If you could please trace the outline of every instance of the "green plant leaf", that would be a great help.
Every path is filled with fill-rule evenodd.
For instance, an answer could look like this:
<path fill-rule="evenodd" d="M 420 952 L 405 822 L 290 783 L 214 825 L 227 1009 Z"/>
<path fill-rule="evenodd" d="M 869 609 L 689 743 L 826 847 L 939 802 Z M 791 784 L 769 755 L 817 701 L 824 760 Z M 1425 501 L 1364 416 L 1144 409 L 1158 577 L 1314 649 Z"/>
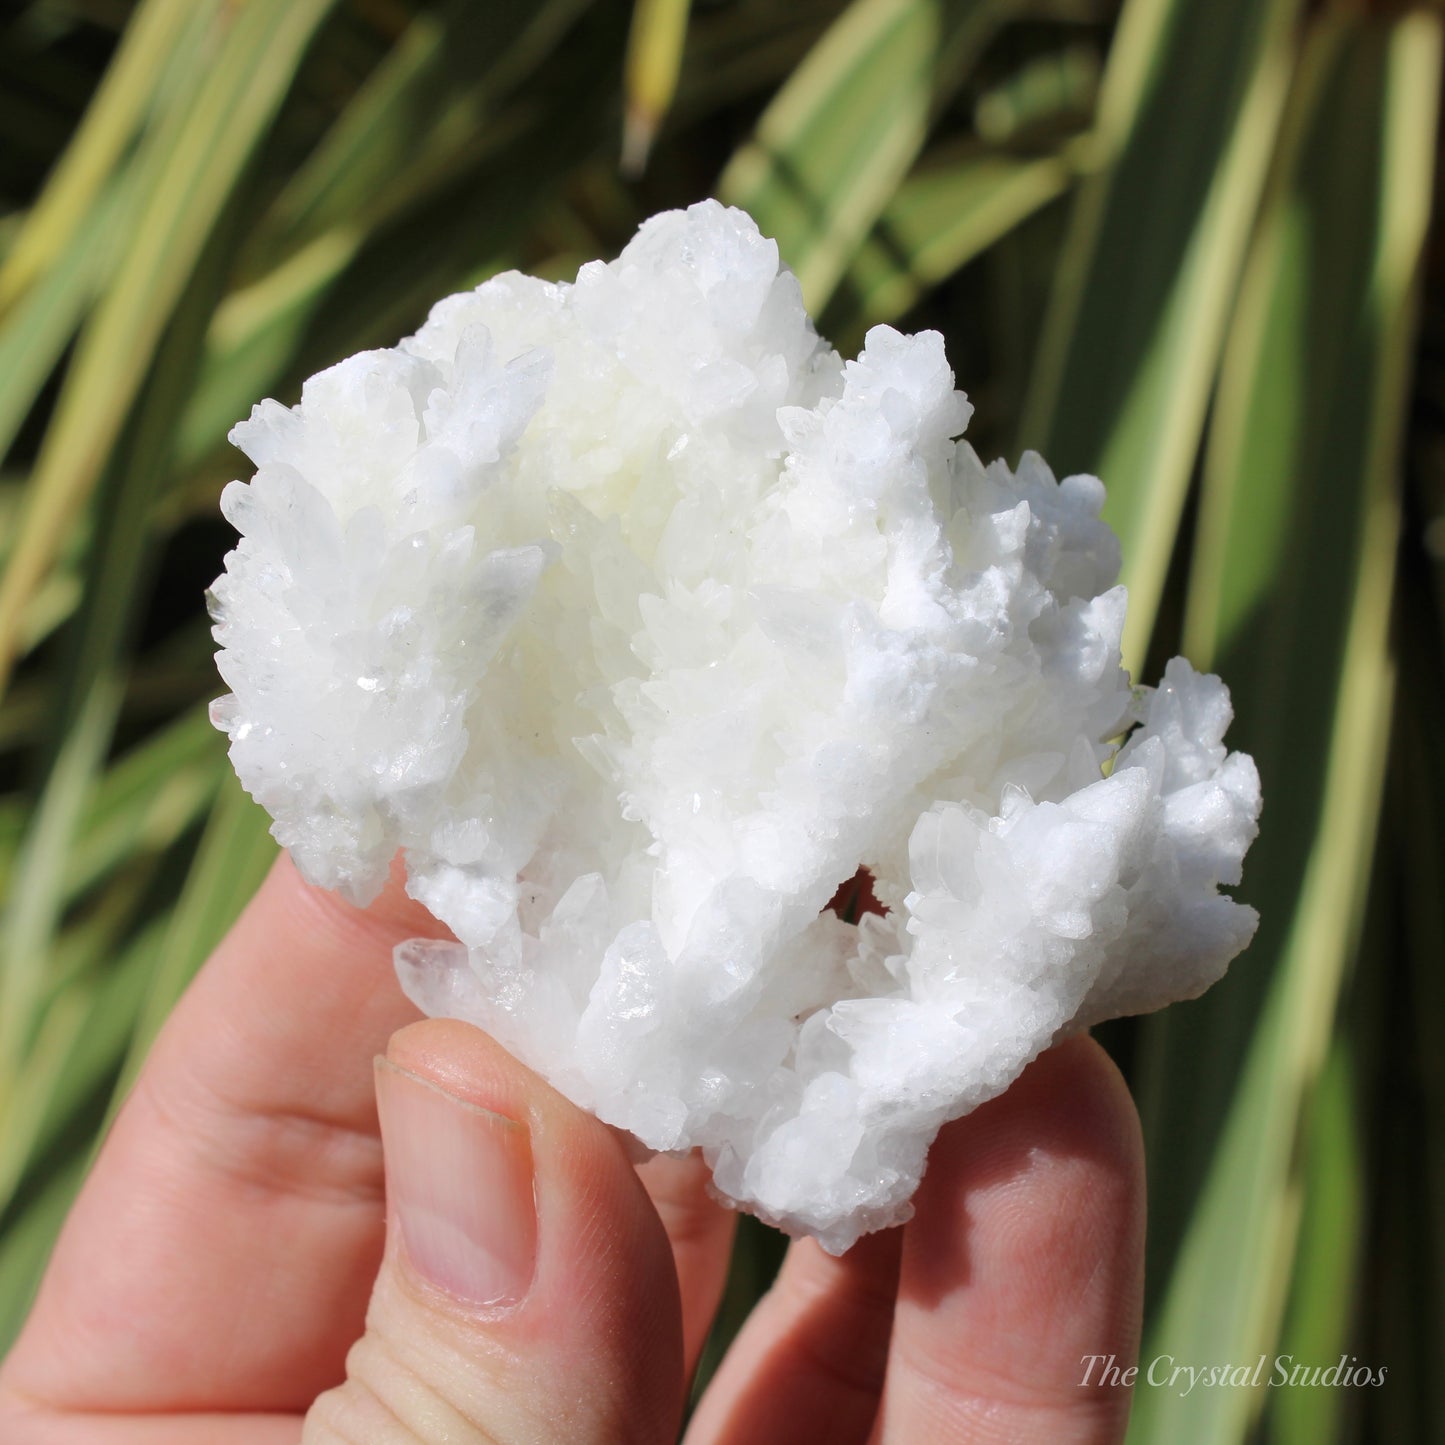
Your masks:
<path fill-rule="evenodd" d="M 1276 1355 L 1288 1380 L 1294 1369 L 1333 1365 L 1350 1346 L 1350 1314 L 1359 1302 L 1358 1277 L 1363 1254 L 1366 1173 L 1360 1136 L 1351 1039 L 1338 1030 L 1309 1101 L 1301 1139 L 1300 1222 L 1289 1300 L 1281 1328 Z M 1345 1388 L 1278 1387 L 1269 1397 L 1268 1425 L 1271 1439 L 1281 1445 L 1308 1445 L 1339 1438 L 1351 1391 Z M 1271 1378 L 1279 1378 L 1280 1365 L 1271 1362 Z"/>
<path fill-rule="evenodd" d="M 862 332 L 871 325 L 897 319 L 926 293 L 1046 205 L 1068 193 L 1090 152 L 1086 137 L 1053 154 L 1031 157 L 988 151 L 923 165 L 899 186 L 870 235 L 854 257 L 831 306 L 824 329 L 845 354 L 855 349 Z"/>
<path fill-rule="evenodd" d="M 79 326 L 99 280 L 106 267 L 121 209 L 118 186 L 111 186 L 97 197 L 91 212 L 92 224 L 77 233 L 51 258 L 43 275 L 37 279 L 11 307 L 0 313 L 0 374 L 6 378 L 0 391 L 0 458 L 6 456 L 45 382 L 49 378 Z"/>
<path fill-rule="evenodd" d="M 676 91 L 687 31 L 690 0 L 634 0 L 633 19 L 629 37 L 625 74 L 626 105 L 621 162 L 623 172 L 634 177 L 642 173 L 655 136 L 671 106 Z"/>
<path fill-rule="evenodd" d="M 80 822 L 64 882 L 64 899 L 73 901 L 130 858 L 167 849 L 204 813 L 226 773 L 225 753 L 204 707 L 190 710 L 168 726 L 157 731 L 106 771 L 94 790 L 91 805 Z"/>
<path fill-rule="evenodd" d="M 1003 0 L 855 0 L 812 49 L 761 117 L 752 139 L 733 156 L 717 185 L 720 198 L 749 212 L 798 275 L 807 306 L 815 315 L 823 308 L 856 252 L 921 150 L 935 106 L 948 95 L 984 44 L 1015 6 Z"/>
<path fill-rule="evenodd" d="M 217 325 L 244 333 L 260 321 L 232 313 L 266 310 L 265 300 L 278 286 L 267 278 L 278 269 L 285 275 L 314 247 L 327 257 L 395 217 L 488 147 L 487 131 L 500 104 L 524 85 L 576 21 L 587 0 L 505 0 L 479 7 L 468 0 L 455 0 L 416 15 L 286 184 L 259 222 L 247 266 L 246 300 L 233 302 Z M 317 267 L 314 255 L 300 263 L 303 276 Z"/>
<path fill-rule="evenodd" d="M 541 198 L 549 181 L 576 159 L 575 142 L 559 132 L 589 122 L 586 86 L 573 90 L 579 106 L 564 115 L 498 109 L 552 53 L 585 8 L 585 0 L 551 0 L 541 7 L 524 0 L 483 7 L 459 0 L 415 18 L 398 43 L 352 98 L 260 222 L 241 266 L 245 278 L 215 312 L 199 380 L 178 435 L 181 468 L 197 465 L 254 402 L 296 383 L 298 370 L 339 360 L 350 339 L 314 348 L 306 364 L 296 361 L 333 293 L 368 295 L 367 308 L 338 307 L 359 347 L 396 338 L 386 334 L 387 316 L 425 307 L 527 224 L 530 207 L 498 205 L 517 172 Z M 431 264 L 439 240 L 456 248 L 440 269 Z M 383 295 L 400 290 L 407 300 L 389 307 Z M 387 256 L 380 267 L 371 261 L 378 249 Z"/>
<path fill-rule="evenodd" d="M 54 269 L 55 259 L 70 253 L 86 231 L 96 232 L 96 204 L 133 138 L 182 59 L 194 67 L 196 43 L 210 23 L 221 0 L 142 0 L 131 18 L 117 52 L 79 128 L 39 201 L 29 212 L 0 269 L 0 317 L 41 276 Z"/>
<path fill-rule="evenodd" d="M 31 1038 L 50 1037 L 43 1011 L 51 942 L 67 902 L 77 826 L 86 812 L 110 743 L 123 693 L 123 658 L 132 621 L 154 553 L 150 504 L 166 471 L 175 426 L 194 375 L 207 321 L 236 237 L 235 224 L 218 226 L 193 272 L 142 393 L 107 467 L 79 618 L 71 636 L 67 664 L 57 674 L 52 715 L 54 751 L 16 862 L 14 885 L 0 924 L 0 1118 L 10 1128 L 12 1101 L 24 1093 L 30 1068 L 25 1058 Z"/>
<path fill-rule="evenodd" d="M 1399 450 L 1406 412 L 1415 287 L 1426 229 L 1441 56 L 1440 17 L 1422 10 L 1387 21 L 1337 11 L 1312 23 L 1290 105 L 1285 151 L 1252 251 L 1223 366 L 1185 627 L 1190 652 L 1229 677 L 1238 717 L 1230 739 L 1255 754 L 1268 802 L 1261 836 L 1250 857 L 1245 891 L 1263 917 L 1255 945 L 1205 999 L 1148 1020 L 1141 1100 L 1151 1164 L 1153 1259 L 1176 1257 L 1146 1349 L 1192 1362 L 1251 1360 L 1274 1349 L 1300 1222 L 1300 1139 L 1328 1052 L 1341 985 L 1360 935 L 1395 681 L 1387 644 L 1399 522 Z M 1226 1388 L 1188 1396 L 1146 1388 L 1136 1402 L 1133 1440 L 1242 1441 L 1263 1401 L 1258 1391 Z"/>
<path fill-rule="evenodd" d="M 110 284 L 82 334 L 33 475 L 18 539 L 0 584 L 0 689 L 16 659 L 27 602 L 49 572 L 71 517 L 92 491 L 166 324 L 254 148 L 270 124 L 299 62 L 333 0 L 251 0 L 226 27 L 214 64 L 194 79 L 193 103 L 177 106 L 147 138 L 145 154 L 137 157 L 138 219 Z"/>
<path fill-rule="evenodd" d="M 1080 191 L 1019 434 L 1021 445 L 1041 451 L 1060 475 L 1084 470 L 1101 476 L 1109 490 L 1105 515 L 1121 538 L 1130 598 L 1124 657 L 1131 667 L 1142 662 L 1173 548 L 1214 378 L 1220 345 L 1272 150 L 1289 77 L 1299 0 L 1129 0 L 1120 21 L 1101 92 L 1098 134 L 1109 163 Z"/>

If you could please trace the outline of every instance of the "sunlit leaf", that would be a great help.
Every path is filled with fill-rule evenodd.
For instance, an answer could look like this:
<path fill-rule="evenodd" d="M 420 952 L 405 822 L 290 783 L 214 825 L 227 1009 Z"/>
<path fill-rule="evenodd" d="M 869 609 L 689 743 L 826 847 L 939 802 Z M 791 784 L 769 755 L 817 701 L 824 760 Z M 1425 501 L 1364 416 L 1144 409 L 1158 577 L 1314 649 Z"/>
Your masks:
<path fill-rule="evenodd" d="M 1268 166 L 1293 59 L 1293 29 L 1301 8 L 1299 0 L 1130 0 L 1123 13 L 1104 82 L 1097 135 L 1110 161 L 1082 191 L 1063 253 L 1019 444 L 1041 451 L 1060 475 L 1084 470 L 1102 477 L 1108 489 L 1107 517 L 1121 538 L 1131 592 L 1125 662 L 1141 663 L 1170 560 L 1245 248 Z"/>
<path fill-rule="evenodd" d="M 1232 738 L 1255 754 L 1269 804 L 1243 890 L 1263 914 L 1258 939 L 1224 982 L 1198 1002 L 1147 1021 L 1151 1060 L 1141 1089 L 1151 1168 L 1155 1260 L 1178 1259 L 1164 1280 L 1151 1346 L 1190 1361 L 1251 1359 L 1274 1349 L 1300 1224 L 1300 1142 L 1329 1049 L 1342 980 L 1361 933 L 1395 680 L 1388 640 L 1399 522 L 1400 460 L 1415 292 L 1428 213 L 1441 48 L 1439 16 L 1418 12 L 1392 21 L 1337 14 L 1314 21 L 1291 102 L 1286 152 L 1251 257 L 1223 368 L 1186 627 L 1191 652 L 1229 677 L 1238 715 Z M 1140 1394 L 1133 1439 L 1184 1441 L 1238 1441 L 1262 1403 L 1261 1392 L 1238 1388 L 1183 1398 L 1165 1389 Z"/>

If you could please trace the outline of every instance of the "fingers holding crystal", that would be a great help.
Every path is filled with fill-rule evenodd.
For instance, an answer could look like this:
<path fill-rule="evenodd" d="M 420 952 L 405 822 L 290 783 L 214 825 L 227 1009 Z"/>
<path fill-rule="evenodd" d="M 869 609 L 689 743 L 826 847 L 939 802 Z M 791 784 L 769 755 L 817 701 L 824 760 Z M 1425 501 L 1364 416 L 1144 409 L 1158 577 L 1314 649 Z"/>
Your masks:
<path fill-rule="evenodd" d="M 1009 1091 L 943 1130 L 933 1148 L 913 1219 L 906 1227 L 897 1309 L 874 1445 L 990 1439 L 1076 1445 L 1114 1445 L 1123 1438 L 1129 1403 L 1128 1389 L 1084 1380 L 1088 1356 L 1112 1357 L 1125 1368 L 1137 1353 L 1142 1296 L 1144 1189 L 1139 1124 L 1124 1081 L 1097 1043 L 1079 1037 L 1051 1049 L 1027 1069 Z"/>
<path fill-rule="evenodd" d="M 569 1440 L 584 1445 L 658 1445 L 675 1440 L 683 1401 L 682 1333 L 677 1283 L 668 1238 L 620 1140 L 601 1123 L 579 1111 L 479 1030 L 454 1020 L 429 1020 L 400 1031 L 375 1069 L 387 1173 L 388 1239 L 362 1336 L 347 1356 L 347 1382 L 318 1399 L 307 1418 L 306 1441 L 520 1442 Z"/>

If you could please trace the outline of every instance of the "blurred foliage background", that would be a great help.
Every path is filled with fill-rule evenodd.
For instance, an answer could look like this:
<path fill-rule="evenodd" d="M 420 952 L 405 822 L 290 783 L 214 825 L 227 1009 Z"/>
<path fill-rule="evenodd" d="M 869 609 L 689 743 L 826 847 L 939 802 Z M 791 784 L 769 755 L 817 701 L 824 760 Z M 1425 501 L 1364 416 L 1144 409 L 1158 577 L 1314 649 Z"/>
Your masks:
<path fill-rule="evenodd" d="M 1234 0 L 488 0 L 30 0 L 0 18 L 0 1320 L 0 1348 L 12 1337 L 97 1137 L 165 1013 L 269 865 L 266 821 L 236 787 L 204 707 L 217 690 L 202 594 L 232 540 L 217 511 L 218 489 L 243 467 L 224 434 L 263 395 L 294 401 L 308 373 L 415 328 L 432 300 L 510 266 L 559 277 L 618 249 L 644 215 L 713 194 L 748 208 L 797 272 L 825 333 L 849 351 L 876 321 L 943 330 L 984 456 L 1037 447 L 1056 468 L 1102 474 L 1132 588 L 1128 661 L 1150 679 L 1174 650 L 1226 675 L 1237 705 L 1233 743 L 1254 752 L 1265 782 L 1266 816 L 1242 892 L 1264 915 L 1257 943 L 1204 1000 L 1105 1031 L 1139 1098 L 1149 1144 L 1152 1200 L 1145 1355 L 1212 1364 L 1281 1353 L 1324 1366 L 1345 1355 L 1389 1373 L 1381 1389 L 1139 1390 L 1131 1439 L 1152 1442 L 1445 1440 L 1445 1358 L 1436 1303 L 1445 1297 L 1445 584 L 1445 258 L 1431 232 L 1443 20 L 1435 4 Z M 778 1242 L 748 1225 L 715 1346 L 767 1282 Z"/>

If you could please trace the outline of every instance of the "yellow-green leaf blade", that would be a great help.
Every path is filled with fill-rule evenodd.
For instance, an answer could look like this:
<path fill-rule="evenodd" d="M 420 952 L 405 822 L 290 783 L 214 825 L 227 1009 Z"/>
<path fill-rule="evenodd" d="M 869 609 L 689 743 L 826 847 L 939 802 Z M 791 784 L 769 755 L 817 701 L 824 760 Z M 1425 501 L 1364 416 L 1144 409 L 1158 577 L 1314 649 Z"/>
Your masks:
<path fill-rule="evenodd" d="M 922 167 L 902 183 L 849 266 L 830 314 L 838 319 L 827 331 L 843 350 L 867 326 L 897 319 L 926 293 L 1039 210 L 1068 192 L 1089 152 L 1084 141 L 1043 156 L 1017 156 L 1002 152 L 984 152 Z"/>
<path fill-rule="evenodd" d="M 1399 450 L 1406 411 L 1414 294 L 1428 211 L 1441 51 L 1440 17 L 1420 10 L 1390 22 L 1342 14 L 1314 21 L 1291 104 L 1287 151 L 1256 242 L 1224 359 L 1218 414 L 1206 462 L 1205 516 L 1193 576 L 1188 625 L 1202 664 L 1216 665 L 1231 683 L 1238 718 L 1230 738 L 1255 753 L 1265 787 L 1264 828 L 1247 866 L 1245 893 L 1261 910 L 1260 936 L 1224 982 L 1199 1002 L 1148 1022 L 1154 1068 L 1142 1091 L 1159 1251 L 1183 1240 L 1148 1346 L 1188 1361 L 1251 1360 L 1275 1347 L 1294 1254 L 1300 1207 L 1299 1142 L 1331 1041 L 1340 988 L 1361 933 L 1395 680 L 1388 644 L 1399 519 Z M 1133 1439 L 1196 1442 L 1242 1441 L 1263 1401 L 1259 1391 L 1222 1389 L 1188 1396 L 1147 1388 L 1138 1397 Z"/>
<path fill-rule="evenodd" d="M 1131 596 L 1125 655 L 1130 664 L 1141 662 L 1160 596 L 1196 454 L 1225 324 L 1264 180 L 1289 76 L 1300 0 L 1130 0 L 1120 21 L 1101 96 L 1100 133 L 1114 161 L 1080 193 L 1038 359 L 1019 442 L 1041 451 L 1060 474 L 1085 470 L 1101 476 L 1108 489 L 1107 517 L 1121 538 Z"/>
<path fill-rule="evenodd" d="M 92 489 L 142 379 L 146 364 L 248 157 L 278 108 L 295 68 L 333 0 L 251 0 L 226 35 L 209 83 L 199 85 L 193 107 L 182 107 L 158 133 L 147 194 L 124 257 L 78 347 L 32 478 L 17 544 L 0 583 L 0 690 L 14 662 L 28 599 L 48 574 L 71 518 Z"/>
<path fill-rule="evenodd" d="M 939 82 L 942 56 L 959 68 L 1012 8 L 1001 0 L 855 0 L 811 50 L 760 119 L 753 137 L 730 161 L 718 184 L 720 198 L 750 211 L 765 234 L 777 240 L 782 257 L 797 273 L 809 308 L 816 314 L 827 301 L 852 257 L 923 146 Z"/>

